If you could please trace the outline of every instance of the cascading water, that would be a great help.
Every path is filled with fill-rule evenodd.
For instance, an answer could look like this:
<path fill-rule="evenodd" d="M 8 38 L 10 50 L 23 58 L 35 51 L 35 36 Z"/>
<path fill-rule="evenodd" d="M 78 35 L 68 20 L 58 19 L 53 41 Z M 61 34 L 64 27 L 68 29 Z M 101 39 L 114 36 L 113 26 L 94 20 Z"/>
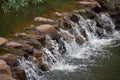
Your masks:
<path fill-rule="evenodd" d="M 65 40 L 62 34 L 59 39 L 65 45 L 63 45 L 65 49 L 65 54 L 61 55 L 60 48 L 60 46 L 58 45 L 62 44 L 56 41 L 57 40 L 52 40 L 47 34 L 46 39 L 46 44 L 47 42 L 49 46 L 44 47 L 42 48 L 45 54 L 42 56 L 43 60 L 43 62 L 49 65 L 50 71 L 49 71 L 52 75 L 53 73 L 51 72 L 56 71 L 66 71 L 65 75 L 69 74 L 70 71 L 71 73 L 75 71 L 84 69 L 85 71 L 87 68 L 88 64 L 93 65 L 92 63 L 96 63 L 94 59 L 90 60 L 91 56 L 103 55 L 106 54 L 107 51 L 103 49 L 102 48 L 113 43 L 111 42 L 114 40 L 120 39 L 120 37 L 119 32 L 114 30 L 115 26 L 110 17 L 107 13 L 101 13 L 96 15 L 98 19 L 97 20 L 91 19 L 84 19 L 81 15 L 77 15 L 77 16 L 79 20 L 77 23 L 71 21 L 72 31 L 73 31 L 72 33 L 66 30 L 62 29 L 61 28 L 58 32 L 58 34 L 65 33 L 69 39 L 67 42 L 66 38 Z M 58 75 L 59 79 L 55 76 L 52 76 L 56 78 L 58 79 L 55 79 L 51 78 L 51 74 L 50 76 L 46 76 L 46 79 L 42 78 L 43 75 L 39 75 L 42 74 L 42 71 L 37 68 L 36 64 L 31 61 L 24 59 L 26 58 L 22 58 L 18 61 L 20 62 L 20 66 L 25 70 L 27 76 L 27 80 L 64 80 L 73 80 L 73 79 L 67 78 L 61 78 Z M 81 45 L 76 42 L 76 36 L 80 36 L 83 38 L 84 42 L 85 43 Z M 60 73 L 56 72 L 57 73 L 53 75 L 61 74 Z M 85 80 L 91 79 L 87 77 Z M 103 26 L 97 26 L 97 24 L 101 25 Z M 80 80 L 75 78 L 74 79 L 75 80 Z M 49 57 L 49 61 L 48 59 Z M 48 78 L 50 79 L 47 79 Z"/>

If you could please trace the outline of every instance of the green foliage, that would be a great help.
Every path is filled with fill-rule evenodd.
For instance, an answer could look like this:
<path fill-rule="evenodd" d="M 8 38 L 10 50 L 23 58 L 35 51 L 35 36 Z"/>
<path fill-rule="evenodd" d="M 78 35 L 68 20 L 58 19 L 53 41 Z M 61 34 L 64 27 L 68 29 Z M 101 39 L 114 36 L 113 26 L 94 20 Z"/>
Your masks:
<path fill-rule="evenodd" d="M 12 11 L 13 12 L 14 11 L 18 11 L 23 8 L 28 6 L 30 3 L 35 4 L 42 3 L 44 1 L 42 0 L 7 0 L 9 1 L 4 1 L 2 5 L 1 6 L 2 10 L 6 13 L 8 13 Z"/>

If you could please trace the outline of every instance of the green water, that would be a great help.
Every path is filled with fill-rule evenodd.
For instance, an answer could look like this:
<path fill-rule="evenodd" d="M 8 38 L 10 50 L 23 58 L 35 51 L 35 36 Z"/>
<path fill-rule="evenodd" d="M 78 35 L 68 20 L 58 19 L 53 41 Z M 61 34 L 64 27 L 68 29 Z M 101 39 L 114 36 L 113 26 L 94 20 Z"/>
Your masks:
<path fill-rule="evenodd" d="M 14 13 L 7 14 L 1 13 L 0 14 L 0 36 L 6 36 L 14 33 L 17 32 L 23 31 L 23 27 L 29 26 L 34 23 L 33 22 L 33 21 L 35 17 L 41 16 L 46 17 L 53 18 L 56 16 L 52 14 L 56 11 L 61 12 L 67 11 L 71 11 L 75 9 L 80 9 L 80 7 L 74 4 L 73 5 L 74 1 L 79 1 L 77 0 L 48 0 L 48 1 L 41 4 L 35 5 L 30 5 L 29 7 L 25 8 L 24 7 L 21 11 Z"/>

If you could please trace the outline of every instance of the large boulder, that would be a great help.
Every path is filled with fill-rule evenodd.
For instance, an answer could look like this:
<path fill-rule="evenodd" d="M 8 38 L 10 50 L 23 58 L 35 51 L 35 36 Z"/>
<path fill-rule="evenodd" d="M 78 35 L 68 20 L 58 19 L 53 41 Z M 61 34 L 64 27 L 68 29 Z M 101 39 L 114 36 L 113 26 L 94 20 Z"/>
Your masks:
<path fill-rule="evenodd" d="M 0 37 L 0 46 L 4 44 L 8 41 L 6 38 Z"/>

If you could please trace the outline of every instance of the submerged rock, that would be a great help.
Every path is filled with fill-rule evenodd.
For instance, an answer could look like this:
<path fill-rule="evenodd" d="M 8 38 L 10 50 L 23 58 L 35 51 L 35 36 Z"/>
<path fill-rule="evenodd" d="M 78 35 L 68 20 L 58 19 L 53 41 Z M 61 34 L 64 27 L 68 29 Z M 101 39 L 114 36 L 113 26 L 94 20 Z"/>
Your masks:
<path fill-rule="evenodd" d="M 6 43 L 7 43 L 8 40 L 6 38 L 0 37 L 0 46 Z"/>

